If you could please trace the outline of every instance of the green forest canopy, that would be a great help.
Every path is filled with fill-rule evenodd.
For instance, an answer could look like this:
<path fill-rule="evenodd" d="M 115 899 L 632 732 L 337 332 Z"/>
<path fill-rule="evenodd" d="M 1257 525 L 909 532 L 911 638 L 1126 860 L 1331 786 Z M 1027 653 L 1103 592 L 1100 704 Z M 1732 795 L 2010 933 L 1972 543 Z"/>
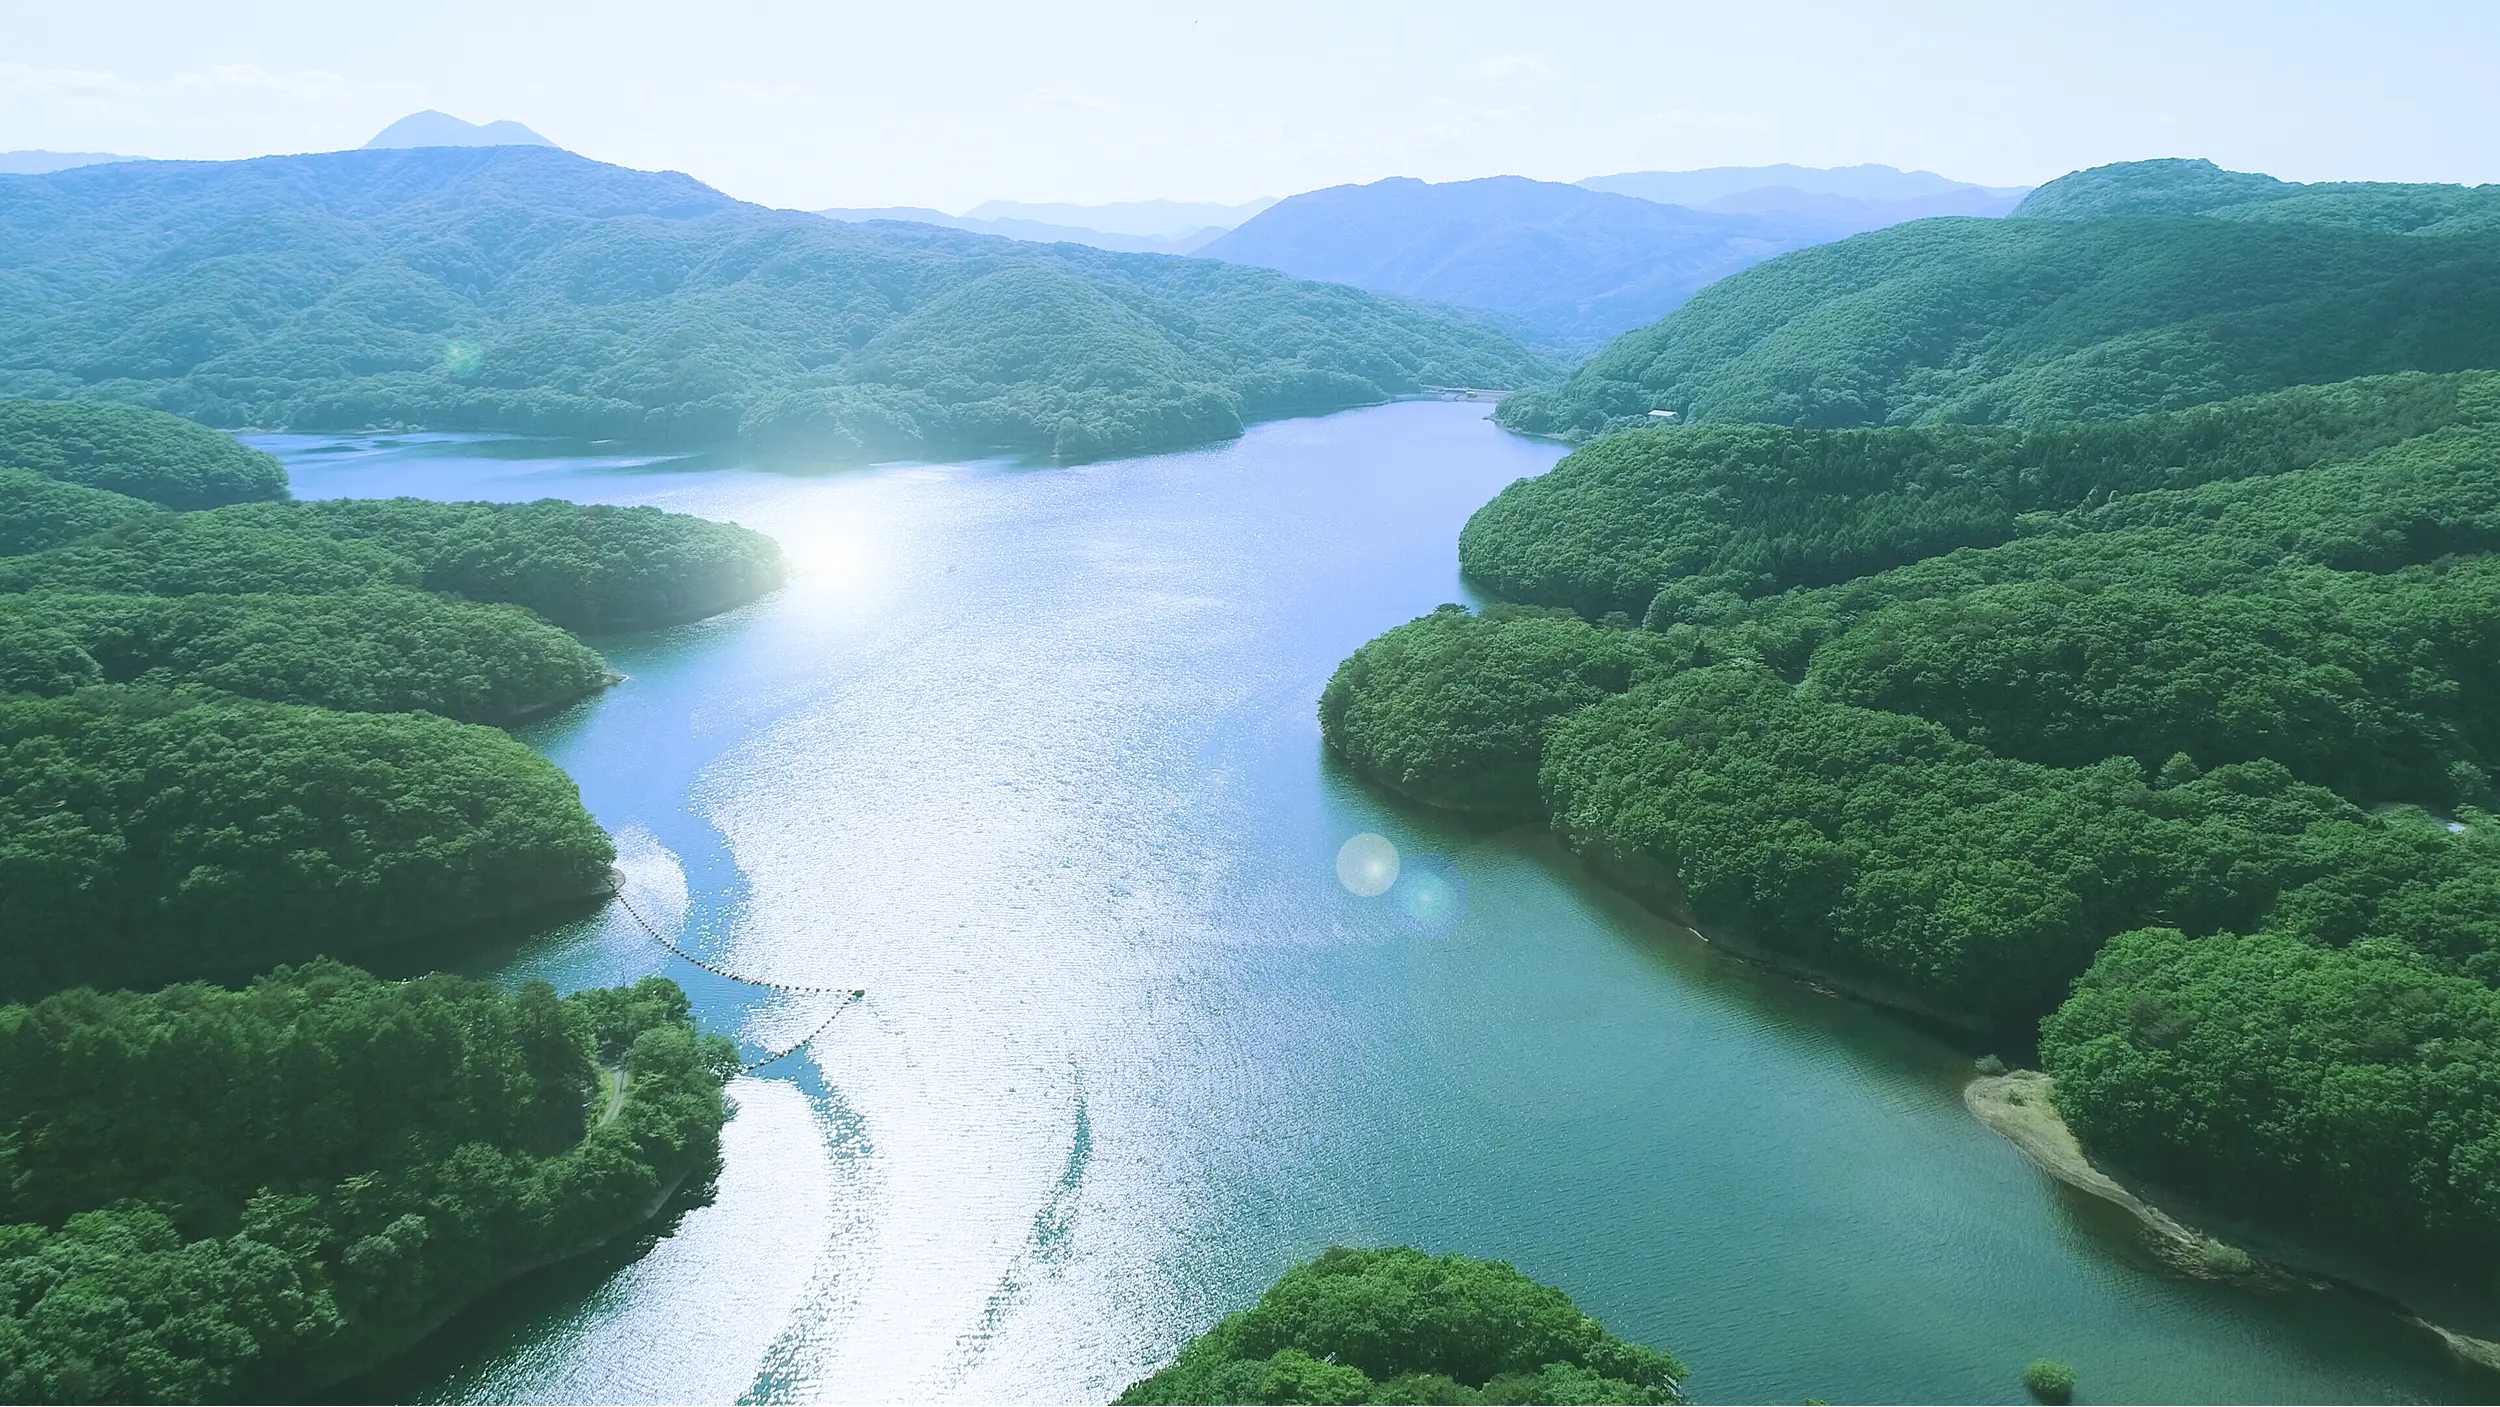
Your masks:
<path fill-rule="evenodd" d="M 1290 1268 L 1251 1308 L 1234 1313 L 1184 1347 L 1171 1365 L 1131 1386 L 1116 1400 L 1121 1404 L 1343 1403 L 1680 1403 L 1684 1368 L 1672 1355 L 1622 1341 L 1582 1311 L 1561 1291 L 1531 1280 L 1507 1264 L 1388 1246 L 1377 1249 L 1335 1248 Z"/>
<path fill-rule="evenodd" d="M 0 996 L 31 997 L 74 984 L 128 985 L 245 974 L 323 954 L 364 957 L 602 892 L 613 850 L 560 769 L 494 728 L 583 696 L 614 677 L 594 650 L 556 626 L 624 628 L 701 617 L 752 598 L 780 582 L 784 563 L 771 539 L 746 529 L 653 510 L 564 503 L 262 502 L 182 513 L 20 470 L 1 475 L 0 570 L 0 934 Z M 31 463 L 74 460 L 25 430 Z M 12 422 L 84 434 L 84 420 Z M 115 423 L 166 418 L 114 407 Z"/>
<path fill-rule="evenodd" d="M 617 1234 L 652 1214 L 670 1188 L 716 1156 L 735 1051 L 722 1037 L 696 1037 L 685 996 L 665 978 L 561 998 L 542 982 L 509 991 L 450 975 L 392 983 L 332 962 L 276 970 L 240 992 L 199 985 L 107 994 L 80 989 L 0 1012 L 0 1256 L 0 1397 L 13 1402 L 295 1400 L 408 1347 L 431 1323 L 510 1276 Z M 626 1097 L 611 1113 L 607 1070 L 621 1072 Z"/>
<path fill-rule="evenodd" d="M 569 504 L 286 503 L 285 482 L 274 461 L 173 417 L 108 404 L 0 402 L 10 457 L 0 483 L 0 994 L 0 1014 L 0 1397 L 12 1401 L 298 1400 L 405 1349 L 444 1316 L 509 1277 L 607 1240 L 654 1214 L 668 1190 L 716 1156 L 734 1047 L 695 1035 L 684 994 L 664 980 L 561 998 L 541 983 L 509 992 L 451 976 L 387 983 L 318 955 L 375 954 L 605 891 L 613 849 L 562 771 L 503 732 L 458 721 L 504 722 L 580 696 L 613 677 L 594 650 L 548 621 L 623 629 L 710 614 L 772 588 L 784 569 L 770 538 L 676 514 Z M 244 990 L 94 991 L 193 979 L 237 980 L 279 964 Z"/>
<path fill-rule="evenodd" d="M 56 481 L 114 492 L 169 508 L 192 509 L 287 497 L 286 474 L 275 457 L 242 445 L 230 436 L 167 413 L 97 400 L 51 401 L 22 399 L 0 400 L 0 471 L 22 470 Z"/>
<path fill-rule="evenodd" d="M 508 725 L 583 697 L 614 677 L 599 655 L 579 640 L 522 610 L 384 586 L 319 595 L 109 595 L 48 591 L 0 594 L 0 692 L 59 696 L 102 684 L 131 684 L 164 691 L 189 686 L 260 700 L 366 713 L 428 712 L 466 723 Z"/>
<path fill-rule="evenodd" d="M 1539 811 L 1592 863 L 1707 931 L 1946 1020 L 2011 1032 L 2048 1015 L 2042 1049 L 2086 1145 L 2150 1175 L 2439 1271 L 2484 1276 L 2500 1227 L 2491 1176 L 2500 1130 L 2490 1034 L 2500 1014 L 2500 818 L 2492 816 L 2500 635 L 2500 377 L 2413 375 L 2285 392 L 2114 423 L 1993 430 L 1917 427 L 1848 431 L 1695 428 L 1616 435 L 1488 505 L 1466 531 L 1467 566 L 1522 602 L 1475 615 L 1452 607 L 1384 635 L 1342 666 L 1320 706 L 1328 742 L 1360 770 L 1431 802 Z"/>
<path fill-rule="evenodd" d="M 1226 438 L 1250 421 L 1370 403 L 1426 385 L 1517 386 L 1549 369 L 1509 337 L 1452 310 L 1217 262 L 1028 244 L 924 227 L 846 224 L 740 203 L 680 174 L 627 171 L 545 147 L 356 151 L 222 163 L 151 162 L 0 180 L 0 393 L 130 400 L 222 425 L 318 431 L 394 425 L 704 440 L 741 436 L 879 456 L 995 449 L 1086 457 Z"/>
<path fill-rule="evenodd" d="M 352 957 L 604 892 L 613 849 L 562 770 L 504 733 L 422 714 L 360 714 L 252 703 L 210 703 L 108 688 L 61 698 L 0 700 L 0 933 L 0 994 L 25 997 L 74 984 L 148 985 L 195 976 L 234 977 L 317 954 Z"/>
<path fill-rule="evenodd" d="M 1692 423 L 1753 423 L 1818 428 L 1879 425 L 2030 424 L 2130 416 L 2290 386 L 2397 372 L 2500 368 L 2500 189 L 2363 184 L 2296 187 L 2195 162 L 2141 162 L 2082 171 L 2042 186 L 2007 220 L 1924 220 L 1785 255 L 1713 284 L 1660 323 L 1627 334 L 1588 360 L 1560 386 L 1507 398 L 1498 418 L 1513 429 L 1581 437 L 1644 422 L 1658 409 Z"/>

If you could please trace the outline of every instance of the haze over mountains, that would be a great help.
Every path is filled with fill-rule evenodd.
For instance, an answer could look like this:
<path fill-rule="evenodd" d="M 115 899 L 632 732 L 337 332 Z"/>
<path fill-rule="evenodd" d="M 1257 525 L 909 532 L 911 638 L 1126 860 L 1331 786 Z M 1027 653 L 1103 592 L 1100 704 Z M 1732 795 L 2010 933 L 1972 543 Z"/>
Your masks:
<path fill-rule="evenodd" d="M 1191 254 L 1277 201 L 1270 197 L 1235 205 L 1157 200 L 1088 205 L 990 200 L 959 216 L 925 207 L 831 208 L 815 213 L 844 222 L 898 220 L 1040 243 L 1076 243 L 1119 252 Z"/>
<path fill-rule="evenodd" d="M 2192 159 L 2117 164 L 2068 175 L 2033 192 L 2010 219 L 1914 223 L 1795 253 L 1712 287 L 1668 318 L 1617 339 L 1561 384 L 1507 399 L 1499 415 L 1512 428 L 1578 437 L 1641 424 L 1662 409 L 1687 422 L 1749 422 L 1810 427 L 2080 421 L 2149 413 L 2289 386 L 2408 371 L 2452 371 L 2500 366 L 2500 188 L 2382 183 L 2293 184 Z"/>
<path fill-rule="evenodd" d="M 555 146 L 553 142 L 518 121 L 500 120 L 478 125 L 443 112 L 429 109 L 408 115 L 388 125 L 363 145 L 368 149 L 516 145 Z M 91 165 L 148 160 L 155 158 L 100 152 L 66 152 L 32 149 L 0 152 L 0 175 L 39 175 Z"/>
<path fill-rule="evenodd" d="M 631 171 L 537 144 L 366 150 L 221 163 L 145 162 L 0 181 L 0 392 L 136 401 L 219 425 L 339 429 L 397 425 L 719 441 L 736 436 L 881 457 L 1004 450 L 1080 458 L 1228 438 L 1252 420 L 1371 404 L 1430 385 L 1513 386 L 1550 376 L 1556 367 L 1479 321 L 1452 310 L 1225 264 L 1019 243 L 915 225 L 849 225 L 739 202 L 683 174 Z"/>
<path fill-rule="evenodd" d="M 42 174 L 84 166 L 147 159 L 119 154 L 90 152 L 63 152 L 34 149 L 0 152 L 0 175 Z"/>
<path fill-rule="evenodd" d="M 1619 173 L 1566 185 L 1507 176 L 1432 185 L 1406 177 L 1234 204 L 1150 200 L 1096 204 L 990 200 L 959 215 L 925 207 L 826 208 L 815 213 L 839 223 L 903 222 L 1039 244 L 1076 244 L 1119 253 L 1195 255 L 1468 308 L 1538 346 L 1575 354 L 1656 319 L 1714 280 L 1782 252 L 1912 220 L 1949 215 L 1992 217 L 2007 214 L 2028 188 L 1986 188 L 1926 172 L 1871 165 L 1824 169 L 1785 165 Z M 366 150 L 556 145 L 517 120 L 476 123 L 430 108 L 394 121 L 365 144 Z M 0 174 L 36 174 L 133 159 L 104 153 L 0 153 Z"/>
<path fill-rule="evenodd" d="M 516 145 L 555 146 L 553 142 L 517 121 L 499 120 L 479 125 L 430 108 L 396 120 L 363 145 L 368 149 Z"/>
<path fill-rule="evenodd" d="M 2019 200 L 2029 187 L 1992 188 L 1954 180 L 1926 170 L 1907 171 L 1874 162 L 1847 167 L 1812 168 L 1783 163 L 1765 166 L 1705 168 L 1675 171 L 1651 170 L 1590 177 L 1574 183 L 1586 188 L 1637 196 L 1644 199 L 1703 208 L 1729 197 L 1770 189 L 1786 189 L 1812 194 L 1885 202 L 1986 192 L 2012 202 Z"/>
<path fill-rule="evenodd" d="M 1932 174 L 1872 165 L 1828 171 L 1781 166 L 1621 174 L 1568 185 L 1509 176 L 1436 184 L 1401 178 L 1311 192 L 1290 198 L 1200 249 L 1199 254 L 1380 291 L 1433 299 L 1489 313 L 1523 337 L 1560 348 L 1585 349 L 1663 316 L 1709 283 L 1780 253 L 1935 214 L 2002 216 L 2023 194 L 1968 185 Z"/>

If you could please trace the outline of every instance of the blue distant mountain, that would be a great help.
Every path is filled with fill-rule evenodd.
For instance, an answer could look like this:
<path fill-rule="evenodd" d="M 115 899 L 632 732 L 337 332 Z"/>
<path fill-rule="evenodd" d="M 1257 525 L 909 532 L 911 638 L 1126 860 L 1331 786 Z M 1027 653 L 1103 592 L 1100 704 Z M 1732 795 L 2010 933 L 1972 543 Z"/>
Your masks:
<path fill-rule="evenodd" d="M 393 122 L 365 144 L 366 149 L 438 147 L 471 147 L 516 145 L 552 147 L 556 144 L 517 121 L 502 120 L 477 125 L 436 110 L 423 110 Z"/>
<path fill-rule="evenodd" d="M 1277 203 L 1276 198 L 1263 198 L 1238 204 L 1149 200 L 1091 205 L 990 200 L 966 212 L 965 218 L 995 222 L 1028 221 L 1054 226 L 1089 229 L 1111 234 L 1164 239 L 1182 239 L 1207 230 L 1221 231 L 1233 228 Z"/>
<path fill-rule="evenodd" d="M 32 149 L 0 152 L 0 174 L 34 175 L 86 166 L 148 159 L 119 154 L 88 152 L 63 152 Z"/>
<path fill-rule="evenodd" d="M 814 212 L 828 219 L 849 223 L 889 220 L 929 225 L 1036 243 L 1073 243 L 1111 251 L 1135 253 L 1188 254 L 1225 233 L 1224 227 L 1204 226 L 1169 237 L 1125 233 L 1025 219 L 955 216 L 927 207 L 881 207 L 873 208 L 833 208 Z"/>
<path fill-rule="evenodd" d="M 1516 334 L 1557 349 L 1587 348 L 1659 319 L 1706 285 L 1780 253 L 1911 220 L 1940 215 L 2000 216 L 2009 212 L 2021 196 L 1880 166 L 1823 173 L 1794 166 L 1641 174 L 1609 179 L 1709 201 L 1702 209 L 1633 194 L 1508 176 L 1439 184 L 1404 178 L 1324 189 L 1288 198 L 1199 249 L 1199 256 L 1273 268 L 1302 277 L 1449 303 L 1488 314 Z M 1773 179 L 1799 179 L 1827 190 L 1762 184 Z"/>
<path fill-rule="evenodd" d="M 1402 177 L 1293 195 L 1197 251 L 1203 257 L 1273 268 L 1301 277 L 1448 303 L 1489 313 L 1521 335 L 1557 347 L 1591 346 L 1663 316 L 1703 286 L 1773 255 L 1834 237 L 1821 223 L 1792 217 L 1709 213 L 1557 183 L 1502 176 L 1439 185 Z"/>
<path fill-rule="evenodd" d="M 960 216 L 925 207 L 838 208 L 815 212 L 828 218 L 846 222 L 893 220 L 932 225 L 1030 242 L 1079 244 L 1120 252 L 1188 255 L 1277 202 L 1266 198 L 1235 205 L 1157 200 L 1091 205 L 989 201 Z"/>
<path fill-rule="evenodd" d="M 1585 188 L 1696 208 L 1705 208 L 1722 199 L 1768 188 L 1875 202 L 1896 202 L 1968 192 L 1986 192 L 2019 200 L 2029 187 L 1990 188 L 1959 181 L 1928 171 L 1903 171 L 1890 166 L 1872 163 L 1840 168 L 1814 168 L 1785 164 L 1749 167 L 1719 167 L 1680 171 L 1644 171 L 1586 178 L 1576 183 Z"/>

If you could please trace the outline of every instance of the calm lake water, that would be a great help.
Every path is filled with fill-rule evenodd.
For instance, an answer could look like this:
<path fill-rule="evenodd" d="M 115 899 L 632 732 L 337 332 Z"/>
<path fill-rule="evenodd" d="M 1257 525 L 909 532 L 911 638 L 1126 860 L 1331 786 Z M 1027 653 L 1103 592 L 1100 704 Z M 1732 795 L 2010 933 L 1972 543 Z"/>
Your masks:
<path fill-rule="evenodd" d="M 639 502 L 744 523 L 777 536 L 801 571 L 780 594 L 713 622 L 602 643 L 629 681 L 524 736 L 570 771 L 619 846 L 634 908 L 715 965 L 773 981 L 869 990 L 806 1050 L 739 1081 L 718 1183 L 656 1236 L 516 1284 L 362 1390 L 422 1401 L 1105 1401 L 1296 1260 L 1334 1243 L 1400 1242 L 1503 1259 L 1566 1290 L 1621 1334 L 1675 1350 L 1712 1401 L 2004 1401 L 2031 1358 L 2071 1361 L 2087 1401 L 2468 1400 L 2482 1389 L 2384 1317 L 2332 1296 L 2265 1298 L 2171 1278 L 2138 1249 L 2128 1223 L 2042 1177 L 1958 1101 L 1971 1057 L 1860 1006 L 1734 963 L 1586 878 L 1534 830 L 1494 831 L 1395 804 L 1328 762 L 1313 703 L 1336 662 L 1376 632 L 1469 593 L 1456 576 L 1455 535 L 1471 510 L 1560 451 L 1496 431 L 1479 405 L 1416 403 L 1264 426 L 1221 448 L 1072 468 L 986 463 L 831 471 L 713 467 L 512 440 L 269 438 L 303 495 Z M 816 1028 L 832 998 L 764 993 L 674 959 L 615 908 L 494 959 L 493 971 L 575 987 L 666 973 L 689 987 L 704 1021 L 761 1057 Z M 1337 851 L 1358 832 L 1386 835 L 1403 856 L 1398 884 L 1368 899 L 1339 882 Z"/>

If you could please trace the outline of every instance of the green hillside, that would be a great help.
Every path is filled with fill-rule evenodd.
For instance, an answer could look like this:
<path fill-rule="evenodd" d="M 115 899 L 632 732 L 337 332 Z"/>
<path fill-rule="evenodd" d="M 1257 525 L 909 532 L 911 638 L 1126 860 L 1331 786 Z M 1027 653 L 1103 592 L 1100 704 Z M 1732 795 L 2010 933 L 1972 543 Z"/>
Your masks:
<path fill-rule="evenodd" d="M 2500 368 L 2500 190 L 2375 185 L 2291 186 L 2194 162 L 2153 162 L 2078 172 L 2041 188 L 2009 220 L 1924 220 L 1785 255 L 1710 286 L 1669 318 L 1616 340 L 1555 387 L 1506 399 L 1499 419 L 1518 430 L 1580 437 L 1647 421 L 1656 409 L 1688 422 L 1820 427 L 2036 423 L 2131 416 L 2291 386 L 2397 372 Z"/>
<path fill-rule="evenodd" d="M 1993 546 L 2029 531 L 2037 519 L 2121 494 L 2278 473 L 2373 450 L 2445 424 L 2500 420 L 2500 373 L 2412 374 L 2290 390 L 2171 413 L 2031 429 L 1945 426 L 1838 432 L 1734 425 L 1631 431 L 1581 447 L 1544 476 L 1518 481 L 1473 516 L 1460 537 L 1460 560 L 1469 577 L 1515 602 L 1568 607 L 1594 619 L 1612 610 L 1667 623 L 1796 587 L 1837 583 L 1966 547 Z"/>
<path fill-rule="evenodd" d="M 1530 1279 L 1507 1264 L 1399 1247 L 1338 1248 L 1290 1268 L 1252 1307 L 1232 1314 L 1182 1348 L 1173 1364 L 1131 1385 L 1116 1401 L 1121 1404 L 1344 1403 L 1680 1403 L 1684 1367 L 1674 1356 L 1615 1337 L 1559 1290 Z"/>
<path fill-rule="evenodd" d="M 2227 171 L 2206 160 L 2174 159 L 2117 164 L 2072 173 L 2029 194 L 2013 217 L 2068 220 L 2161 215 L 2205 215 L 2234 220 L 2342 225 L 2398 234 L 2488 233 L 2500 228 L 2500 185 L 2477 186 L 2358 182 L 2294 183 L 2259 174 Z"/>
<path fill-rule="evenodd" d="M 561 770 L 495 727 L 574 701 L 615 678 L 598 653 L 572 634 L 697 619 L 752 599 L 779 584 L 785 567 L 773 540 L 743 528 L 655 510 L 566 503 L 446 504 L 412 500 L 241 503 L 174 512 L 110 491 L 16 470 L 0 472 L 0 997 L 32 997 L 78 984 L 141 985 L 203 977 L 227 979 L 321 955 L 363 958 L 602 894 L 614 850 Z M 17 415 L 0 403 L 27 463 L 75 464 L 95 422 L 179 428 L 98 457 L 130 488 L 177 480 L 227 437 L 150 412 L 80 406 L 73 416 Z"/>
<path fill-rule="evenodd" d="M 274 972 L 238 992 L 191 984 L 148 993 L 71 991 L 0 1012 L 0 1255 L 0 1396 L 17 1403 L 295 1401 L 406 1348 L 444 1316 L 510 1277 L 617 1235 L 651 1216 L 671 1188 L 717 1155 L 735 1049 L 724 1038 L 696 1036 L 685 996 L 664 978 L 560 997 L 543 982 L 513 989 L 446 975 L 398 984 L 327 961 Z"/>
<path fill-rule="evenodd" d="M 663 979 L 567 996 L 440 976 L 386 983 L 332 959 L 368 956 L 429 966 L 465 928 L 524 923 L 607 892 L 613 847 L 562 770 L 494 726 L 577 699 L 616 677 L 588 644 L 550 622 L 645 625 L 720 611 L 779 583 L 779 549 L 758 533 L 671 513 L 569 504 L 290 503 L 287 490 L 277 462 L 176 417 L 109 404 L 0 402 L 0 441 L 19 468 L 0 469 L 0 1002 L 0 1055 L 0 1398 L 14 1402 L 299 1401 L 408 1348 L 459 1308 L 516 1275 L 605 1243 L 655 1215 L 672 1189 L 716 1159 L 735 1047 L 695 1032 L 685 995 Z"/>
<path fill-rule="evenodd" d="M 287 497 L 286 476 L 276 458 L 244 446 L 231 437 L 173 415 L 106 401 L 0 400 L 0 470 L 29 471 L 60 482 L 119 493 L 170 508 L 194 509 Z"/>
<path fill-rule="evenodd" d="M 1217 262 L 1020 243 L 925 227 L 846 224 L 739 203 L 679 174 L 627 171 L 543 147 L 358 151 L 224 163 L 148 163 L 0 179 L 0 392 L 43 397 L 94 396 L 154 406 L 216 425 L 321 430 L 403 425 L 695 440 L 749 439 L 879 455 L 994 449 L 1081 457 L 1219 439 L 1258 419 L 1365 404 L 1429 384 L 1518 386 L 1548 370 L 1527 350 L 1462 313 Z"/>
<path fill-rule="evenodd" d="M 1319 704 L 1323 736 L 1357 770 L 1432 805 L 1541 814 L 1591 866 L 1722 942 L 2019 1048 L 2042 1019 L 2041 1051 L 2086 1147 L 2163 1182 L 2438 1274 L 2480 1276 L 2500 1232 L 2488 1171 L 2500 1136 L 2500 726 L 2500 374 L 2376 377 L 2095 424 L 1823 430 L 1736 426 L 1634 431 L 1592 444 L 1480 510 L 1462 538 L 1467 569 L 1515 600 L 1476 614 L 1451 606 L 1374 640 L 1342 665 Z"/>

